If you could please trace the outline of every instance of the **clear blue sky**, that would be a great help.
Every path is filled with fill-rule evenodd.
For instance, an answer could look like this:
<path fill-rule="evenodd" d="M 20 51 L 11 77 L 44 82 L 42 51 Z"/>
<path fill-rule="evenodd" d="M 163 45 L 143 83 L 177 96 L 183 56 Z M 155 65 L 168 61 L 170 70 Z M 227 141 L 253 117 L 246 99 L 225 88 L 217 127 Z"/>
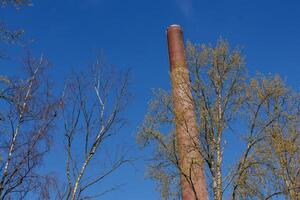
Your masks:
<path fill-rule="evenodd" d="M 129 107 L 128 117 L 130 123 L 120 140 L 126 140 L 130 145 L 135 146 L 135 131 L 142 120 L 147 107 L 147 103 L 151 97 L 151 89 L 160 87 L 169 89 L 168 59 L 165 30 L 168 25 L 175 23 L 179 24 L 184 28 L 185 38 L 197 43 L 215 43 L 220 36 L 226 39 L 234 46 L 238 44 L 243 47 L 249 71 L 252 75 L 259 71 L 265 73 L 277 73 L 283 76 L 292 87 L 299 90 L 300 65 L 300 2 L 296 0 L 285 1 L 281 0 L 170 0 L 47 0 L 41 1 L 33 0 L 34 6 L 17 11 L 13 9 L 0 9 L 0 19 L 4 20 L 10 28 L 24 28 L 26 32 L 26 38 L 35 40 L 28 47 L 38 55 L 42 52 L 53 64 L 52 75 L 58 84 L 62 83 L 64 76 L 72 69 L 82 69 L 95 58 L 95 52 L 102 49 L 108 61 L 119 68 L 131 68 L 133 80 L 132 91 L 135 96 L 133 105 Z M 160 199 L 155 189 L 155 185 L 149 180 L 144 179 L 144 167 L 145 163 L 142 159 L 133 167 L 125 167 L 109 180 L 113 182 L 119 177 L 119 183 L 125 183 L 121 190 L 104 196 L 103 199 L 117 200 L 121 199 L 136 200 L 147 200 Z M 64 162 L 60 152 L 61 137 L 57 136 L 55 140 L 56 145 L 49 157 L 50 162 L 47 167 L 58 172 L 64 170 L 64 166 L 60 167 L 58 163 Z M 18 68 L 7 62 L 0 61 L 0 73 L 14 74 Z M 142 155 L 140 151 L 135 155 Z M 8 70 L 7 66 L 11 66 Z"/>

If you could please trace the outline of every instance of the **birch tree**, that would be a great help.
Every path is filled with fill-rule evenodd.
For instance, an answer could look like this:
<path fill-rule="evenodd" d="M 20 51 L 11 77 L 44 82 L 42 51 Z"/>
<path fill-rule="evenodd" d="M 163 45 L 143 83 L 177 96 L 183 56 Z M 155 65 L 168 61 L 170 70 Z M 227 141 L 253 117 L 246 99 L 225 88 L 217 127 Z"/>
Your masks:
<path fill-rule="evenodd" d="M 76 74 L 69 78 L 67 81 L 63 96 L 62 114 L 64 123 L 66 159 L 66 169 L 67 185 L 65 191 L 58 195 L 59 199 L 69 199 L 71 200 L 96 198 L 112 190 L 116 189 L 117 185 L 114 185 L 95 194 L 88 191 L 114 172 L 129 161 L 126 157 L 126 153 L 124 149 L 117 150 L 113 142 L 117 134 L 121 131 L 125 121 L 122 114 L 127 105 L 129 96 L 128 89 L 128 72 L 117 72 L 110 66 L 105 64 L 100 60 L 98 60 L 91 68 L 89 73 Z"/>
<path fill-rule="evenodd" d="M 233 175 L 233 182 L 232 199 L 239 199 L 239 197 L 247 198 L 266 199 L 273 199 L 279 197 L 283 197 L 286 199 L 299 199 L 300 185 L 300 180 L 299 176 L 300 170 L 299 158 L 300 154 L 299 143 L 300 136 L 299 127 L 300 117 L 299 112 L 300 98 L 299 93 L 293 91 L 286 86 L 279 76 L 269 77 L 259 77 L 251 80 L 248 93 L 249 99 L 246 105 L 246 112 L 249 112 L 249 133 L 245 139 L 247 144 L 246 148 L 238 164 Z"/>
<path fill-rule="evenodd" d="M 49 63 L 43 57 L 36 59 L 29 56 L 24 59 L 23 65 L 26 71 L 24 78 L 17 79 L 3 76 L 0 77 L 1 84 L 0 97 L 1 104 L 0 121 L 0 132 L 1 136 L 0 145 L 0 199 L 23 199 L 31 192 L 40 192 L 43 199 L 49 198 L 48 187 L 52 181 L 50 177 L 37 171 L 42 163 L 45 153 L 47 153 L 51 145 L 51 132 L 54 127 L 54 120 L 56 116 L 56 111 L 57 101 L 51 93 L 50 85 L 45 76 L 44 72 Z"/>

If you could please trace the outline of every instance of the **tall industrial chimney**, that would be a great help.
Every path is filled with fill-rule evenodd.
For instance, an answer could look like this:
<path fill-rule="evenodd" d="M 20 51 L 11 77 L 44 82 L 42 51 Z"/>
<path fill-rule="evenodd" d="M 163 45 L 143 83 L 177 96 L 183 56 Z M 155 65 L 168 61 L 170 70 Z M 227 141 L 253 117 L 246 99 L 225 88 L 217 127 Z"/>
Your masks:
<path fill-rule="evenodd" d="M 179 166 L 181 173 L 180 181 L 182 192 L 182 200 L 208 200 L 208 195 L 205 178 L 202 159 L 200 154 L 197 148 L 199 144 L 197 128 L 196 127 L 196 119 L 189 78 L 189 72 L 186 63 L 184 48 L 183 31 L 179 25 L 170 25 L 167 30 L 168 47 L 169 53 L 170 67 L 172 86 L 172 91 L 176 121 L 176 133 L 179 158 Z"/>

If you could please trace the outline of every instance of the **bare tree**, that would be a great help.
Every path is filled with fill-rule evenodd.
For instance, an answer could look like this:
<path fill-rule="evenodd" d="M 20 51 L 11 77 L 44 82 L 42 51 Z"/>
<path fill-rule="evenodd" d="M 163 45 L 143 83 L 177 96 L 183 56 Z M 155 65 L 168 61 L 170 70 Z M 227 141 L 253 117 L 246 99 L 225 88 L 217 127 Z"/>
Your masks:
<path fill-rule="evenodd" d="M 259 76 L 249 80 L 243 58 L 239 49 L 230 50 L 228 43 L 221 39 L 215 47 L 204 45 L 195 45 L 188 43 L 186 49 L 187 61 L 190 71 L 190 80 L 194 96 L 190 100 L 194 102 L 198 126 L 199 142 L 195 142 L 194 148 L 201 154 L 206 164 L 206 175 L 210 184 L 210 194 L 212 198 L 217 200 L 226 199 L 269 199 L 281 195 L 288 199 L 297 199 L 299 195 L 299 151 L 299 94 L 287 88 L 279 77 L 267 77 Z M 173 102 L 168 92 L 160 90 L 150 104 L 148 113 L 138 135 L 138 141 L 144 147 L 152 142 L 157 146 L 156 150 L 149 168 L 150 177 L 158 181 L 159 185 L 158 189 L 162 192 L 163 199 L 179 199 L 178 193 L 180 193 L 178 186 L 179 176 L 182 172 L 178 164 L 177 148 L 174 136 L 174 126 L 176 119 L 173 110 Z M 230 146 L 230 137 L 240 138 L 239 142 L 247 147 L 241 151 L 240 158 L 236 163 L 224 160 L 224 153 Z M 226 174 L 228 165 L 232 166 Z"/>
<path fill-rule="evenodd" d="M 119 129 L 124 125 L 124 120 L 122 113 L 128 102 L 128 72 L 123 73 L 115 71 L 109 66 L 98 60 L 92 67 L 89 73 L 76 74 L 67 80 L 66 86 L 63 95 L 63 105 L 61 105 L 63 117 L 66 143 L 65 147 L 67 156 L 66 165 L 67 186 L 65 192 L 61 192 L 58 197 L 60 199 L 90 199 L 98 197 L 109 191 L 116 189 L 116 186 L 100 192 L 96 194 L 86 192 L 92 187 L 114 172 L 125 163 L 130 161 L 126 157 L 125 152 L 117 152 L 114 145 L 114 136 L 123 130 Z"/>
<path fill-rule="evenodd" d="M 44 74 L 44 72 L 48 65 L 48 63 L 42 56 L 38 61 L 29 55 L 24 60 L 23 64 L 26 71 L 26 76 L 20 80 L 2 76 L 0 79 L 1 83 L 0 100 L 1 101 L 0 124 L 1 135 L 0 146 L 1 155 L 0 166 L 1 173 L 0 180 L 0 199 L 24 199 L 27 194 L 34 191 L 40 191 L 44 199 L 47 199 L 48 194 L 46 189 L 45 184 L 49 184 L 50 176 L 38 173 L 38 169 L 42 162 L 44 155 L 48 151 L 51 144 L 51 140 L 50 133 L 53 128 L 53 123 L 56 116 L 56 109 L 57 103 L 51 93 L 50 86 Z"/>

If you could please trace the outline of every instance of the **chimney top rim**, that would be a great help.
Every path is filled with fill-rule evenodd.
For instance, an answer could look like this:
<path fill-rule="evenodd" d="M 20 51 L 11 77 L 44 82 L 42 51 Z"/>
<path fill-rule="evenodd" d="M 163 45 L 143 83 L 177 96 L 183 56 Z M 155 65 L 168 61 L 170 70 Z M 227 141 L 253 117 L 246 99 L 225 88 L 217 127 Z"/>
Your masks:
<path fill-rule="evenodd" d="M 167 28 L 180 28 L 181 30 L 181 26 L 177 24 L 172 24 Z"/>

